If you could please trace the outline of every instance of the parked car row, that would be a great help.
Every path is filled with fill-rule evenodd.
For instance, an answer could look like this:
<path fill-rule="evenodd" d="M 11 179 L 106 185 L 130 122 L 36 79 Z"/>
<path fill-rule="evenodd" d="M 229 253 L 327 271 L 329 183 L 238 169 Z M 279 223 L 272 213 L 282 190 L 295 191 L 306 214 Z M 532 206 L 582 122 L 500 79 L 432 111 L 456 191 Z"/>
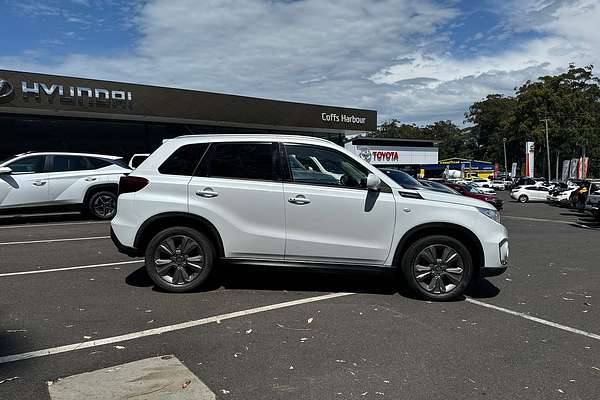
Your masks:
<path fill-rule="evenodd" d="M 576 209 L 581 212 L 587 212 L 596 218 L 600 218 L 600 180 L 570 180 L 566 182 L 547 182 L 541 179 L 525 178 L 520 178 L 515 186 L 510 193 L 511 198 L 521 203 L 536 202 L 542 202 Z M 518 183 L 524 183 L 522 186 Z"/>

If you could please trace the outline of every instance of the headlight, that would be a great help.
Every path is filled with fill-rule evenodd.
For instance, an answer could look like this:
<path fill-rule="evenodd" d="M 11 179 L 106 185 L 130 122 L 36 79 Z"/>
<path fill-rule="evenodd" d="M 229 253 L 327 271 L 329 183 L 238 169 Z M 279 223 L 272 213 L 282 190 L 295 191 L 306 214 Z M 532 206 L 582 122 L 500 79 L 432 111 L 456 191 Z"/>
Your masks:
<path fill-rule="evenodd" d="M 478 211 L 489 218 L 495 221 L 496 222 L 500 223 L 500 217 L 499 213 L 495 210 L 485 208 L 481 208 L 477 207 Z"/>

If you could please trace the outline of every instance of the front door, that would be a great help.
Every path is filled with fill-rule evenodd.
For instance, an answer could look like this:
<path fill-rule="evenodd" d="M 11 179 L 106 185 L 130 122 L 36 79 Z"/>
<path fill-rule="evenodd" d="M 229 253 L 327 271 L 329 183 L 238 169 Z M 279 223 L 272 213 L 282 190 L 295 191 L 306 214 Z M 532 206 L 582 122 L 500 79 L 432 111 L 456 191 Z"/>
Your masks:
<path fill-rule="evenodd" d="M 37 206 L 47 204 L 49 200 L 49 194 L 47 174 L 44 170 L 45 166 L 45 155 L 34 155 L 21 158 L 7 165 L 5 165 L 13 170 L 10 174 L 0 174 L 0 208 L 7 208 Z"/>
<path fill-rule="evenodd" d="M 226 257 L 231 258 L 258 259 L 284 259 L 285 231 L 283 189 L 277 143 L 263 142 L 224 142 L 211 144 L 196 175 L 191 180 L 188 187 L 189 211 L 193 214 L 202 216 L 213 223 L 222 237 Z"/>
<path fill-rule="evenodd" d="M 392 193 L 385 190 L 379 191 L 369 191 L 364 187 L 369 170 L 343 152 L 324 146 L 293 144 L 284 144 L 290 177 L 284 184 L 286 232 L 286 261 L 303 261 L 366 264 L 382 264 L 387 259 L 391 246 L 395 224 L 395 201 Z M 316 170 L 302 160 L 316 160 L 325 168 Z"/>

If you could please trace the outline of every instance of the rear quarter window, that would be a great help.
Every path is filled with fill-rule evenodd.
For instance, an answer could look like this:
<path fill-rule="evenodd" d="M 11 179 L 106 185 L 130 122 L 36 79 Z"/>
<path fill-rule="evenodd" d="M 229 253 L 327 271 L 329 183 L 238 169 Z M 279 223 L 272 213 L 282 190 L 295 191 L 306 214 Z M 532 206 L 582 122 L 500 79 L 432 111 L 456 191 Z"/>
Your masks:
<path fill-rule="evenodd" d="M 193 176 L 194 172 L 202 159 L 209 145 L 208 143 L 199 143 L 197 144 L 190 144 L 182 146 L 179 148 L 164 161 L 158 169 L 159 174 L 189 176 Z"/>

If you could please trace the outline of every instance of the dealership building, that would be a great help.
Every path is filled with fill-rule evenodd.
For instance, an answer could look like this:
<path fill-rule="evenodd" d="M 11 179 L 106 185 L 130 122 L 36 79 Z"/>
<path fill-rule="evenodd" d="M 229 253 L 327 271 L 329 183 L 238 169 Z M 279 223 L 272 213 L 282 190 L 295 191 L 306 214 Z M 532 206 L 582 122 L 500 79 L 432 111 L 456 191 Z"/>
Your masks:
<path fill-rule="evenodd" d="M 166 139 L 187 134 L 267 133 L 308 135 L 322 137 L 343 145 L 348 137 L 364 135 L 377 130 L 377 111 L 332 106 L 308 104 L 144 85 L 4 70 L 0 70 L 0 130 L 1 134 L 0 159 L 28 151 L 55 151 L 88 152 L 121 156 L 127 159 L 134 153 L 148 153 L 155 149 Z"/>
<path fill-rule="evenodd" d="M 411 139 L 385 138 L 361 137 L 355 137 L 345 143 L 345 148 L 357 154 L 365 160 L 376 166 L 403 170 L 412 174 L 423 176 L 424 174 L 423 165 L 438 164 L 438 145 L 439 141 L 433 140 Z"/>

